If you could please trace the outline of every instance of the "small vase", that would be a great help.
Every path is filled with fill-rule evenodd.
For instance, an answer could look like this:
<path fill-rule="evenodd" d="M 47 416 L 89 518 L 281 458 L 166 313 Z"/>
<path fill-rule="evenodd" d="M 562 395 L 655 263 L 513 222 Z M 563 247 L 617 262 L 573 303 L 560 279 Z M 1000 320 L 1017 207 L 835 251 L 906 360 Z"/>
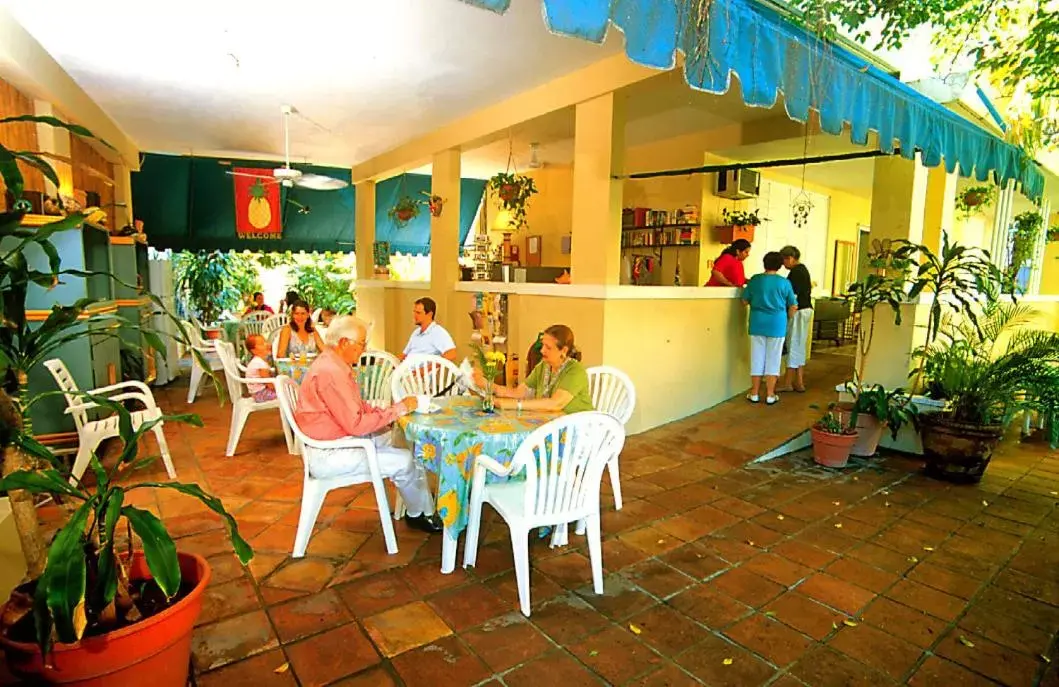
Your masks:
<path fill-rule="evenodd" d="M 484 413 L 491 413 L 495 412 L 494 393 L 491 387 L 485 390 L 480 403 L 480 410 Z"/>

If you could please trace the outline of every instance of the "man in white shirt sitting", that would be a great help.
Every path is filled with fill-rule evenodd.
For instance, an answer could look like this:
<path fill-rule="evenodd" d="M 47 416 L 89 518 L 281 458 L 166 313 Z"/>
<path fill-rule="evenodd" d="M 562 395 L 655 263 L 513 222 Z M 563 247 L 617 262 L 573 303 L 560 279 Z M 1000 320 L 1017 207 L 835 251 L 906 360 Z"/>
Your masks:
<path fill-rule="evenodd" d="M 454 341 L 448 332 L 440 325 L 434 321 L 436 313 L 436 302 L 430 298 L 422 298 L 415 301 L 413 314 L 413 318 L 416 325 L 403 352 L 399 357 L 402 360 L 412 354 L 424 354 L 440 356 L 455 362 L 457 353 Z"/>

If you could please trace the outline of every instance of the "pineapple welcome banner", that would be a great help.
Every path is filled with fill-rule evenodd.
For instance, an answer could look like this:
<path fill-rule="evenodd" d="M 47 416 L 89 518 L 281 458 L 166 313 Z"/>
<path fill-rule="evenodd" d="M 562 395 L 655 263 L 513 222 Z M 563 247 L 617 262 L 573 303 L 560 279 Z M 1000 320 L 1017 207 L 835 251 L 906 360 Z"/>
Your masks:
<path fill-rule="evenodd" d="M 242 239 L 272 239 L 277 240 L 282 238 L 280 184 L 275 182 L 271 170 L 255 168 L 234 168 L 235 214 L 237 236 Z"/>

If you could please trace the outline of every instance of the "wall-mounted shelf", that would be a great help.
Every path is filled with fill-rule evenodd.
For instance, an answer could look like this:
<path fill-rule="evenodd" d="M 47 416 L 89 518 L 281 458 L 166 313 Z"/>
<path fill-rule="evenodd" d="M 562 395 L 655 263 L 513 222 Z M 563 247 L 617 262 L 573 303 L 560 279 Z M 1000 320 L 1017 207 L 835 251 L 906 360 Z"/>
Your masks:
<path fill-rule="evenodd" d="M 685 243 L 663 243 L 647 245 L 623 245 L 622 250 L 635 249 L 665 248 L 680 247 L 696 247 L 700 246 L 700 242 L 696 241 L 697 242 Z"/>
<path fill-rule="evenodd" d="M 670 229 L 691 228 L 700 227 L 701 223 L 681 223 L 677 224 L 666 224 L 658 225 L 636 226 L 623 226 L 621 231 L 640 231 L 662 229 Z"/>

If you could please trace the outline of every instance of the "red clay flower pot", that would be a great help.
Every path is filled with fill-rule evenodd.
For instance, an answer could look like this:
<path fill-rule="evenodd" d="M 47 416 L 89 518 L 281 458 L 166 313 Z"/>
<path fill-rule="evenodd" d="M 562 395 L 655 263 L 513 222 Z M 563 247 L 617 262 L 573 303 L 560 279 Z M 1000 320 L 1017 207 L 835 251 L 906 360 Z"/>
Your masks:
<path fill-rule="evenodd" d="M 413 211 L 409 209 L 407 210 L 402 209 L 394 212 L 399 222 L 407 222 L 411 220 L 413 216 Z"/>
<path fill-rule="evenodd" d="M 206 560 L 197 554 L 178 553 L 182 579 L 195 585 L 191 592 L 168 609 L 145 620 L 107 634 L 86 638 L 75 644 L 56 644 L 46 668 L 37 644 L 14 642 L 0 635 L 0 645 L 5 653 L 8 667 L 13 673 L 34 683 L 41 682 L 82 687 L 115 687 L 121 685 L 148 685 L 152 687 L 185 687 L 187 683 L 193 628 L 202 606 L 204 590 L 209 582 L 211 574 Z M 143 553 L 136 552 L 129 570 L 130 580 L 142 580 L 151 578 Z"/>
<path fill-rule="evenodd" d="M 887 426 L 875 417 L 865 413 L 860 413 L 855 426 L 857 433 L 857 439 L 850 451 L 851 455 L 861 457 L 870 457 L 875 455 L 884 430 Z M 848 425 L 853 405 L 849 403 L 840 403 L 834 411 L 844 425 Z"/>
<path fill-rule="evenodd" d="M 852 446 L 857 440 L 857 434 L 834 434 L 822 431 L 814 427 L 811 430 L 814 460 L 821 465 L 834 468 L 846 467 Z"/>

